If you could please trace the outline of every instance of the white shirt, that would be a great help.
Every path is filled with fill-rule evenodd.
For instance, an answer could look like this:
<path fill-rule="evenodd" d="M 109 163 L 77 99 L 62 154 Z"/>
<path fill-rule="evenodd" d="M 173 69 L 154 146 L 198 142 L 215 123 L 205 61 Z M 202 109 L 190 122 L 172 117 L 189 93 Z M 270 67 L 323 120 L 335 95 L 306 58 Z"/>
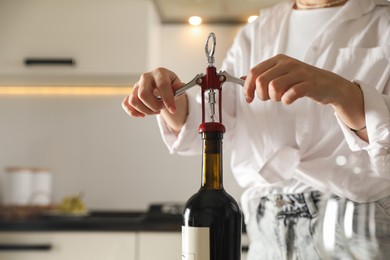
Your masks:
<path fill-rule="evenodd" d="M 251 104 L 247 104 L 242 90 L 237 86 L 226 83 L 223 87 L 223 122 L 227 130 L 223 143 L 232 149 L 231 167 L 238 183 L 246 189 L 242 196 L 241 205 L 247 221 L 250 214 L 255 212 L 261 197 L 270 193 L 285 193 L 306 192 L 312 190 L 329 191 L 333 193 L 359 202 L 372 201 L 390 195 L 390 98 L 390 7 L 381 7 L 375 4 L 375 0 L 349 0 L 330 20 L 305 49 L 302 61 L 336 73 L 349 80 L 359 80 L 364 97 L 366 122 L 370 143 L 361 140 L 337 117 L 332 107 L 318 104 L 307 98 L 300 99 L 288 106 L 278 102 L 254 100 Z M 246 75 L 249 69 L 263 61 L 285 51 L 289 17 L 292 11 L 292 1 L 287 1 L 260 12 L 261 16 L 254 22 L 245 26 L 238 34 L 224 62 L 223 69 L 236 76 Z M 186 123 L 178 137 L 171 133 L 162 119 L 158 116 L 158 120 L 164 141 L 172 153 L 176 152 L 182 155 L 199 153 L 201 143 L 197 131 L 201 118 L 200 104 L 194 99 L 189 99 L 189 112 Z M 362 169 L 367 168 L 369 161 L 374 162 L 381 169 L 370 176 L 359 174 L 351 167 L 337 167 L 336 161 L 349 157 L 359 155 L 356 165 Z"/>
<path fill-rule="evenodd" d="M 301 60 L 304 58 L 305 52 L 317 34 L 331 19 L 342 7 L 334 7 L 332 8 L 322 8 L 310 10 L 305 10 L 293 9 L 289 17 L 288 30 L 286 49 L 284 53 L 285 54 L 291 57 Z"/>

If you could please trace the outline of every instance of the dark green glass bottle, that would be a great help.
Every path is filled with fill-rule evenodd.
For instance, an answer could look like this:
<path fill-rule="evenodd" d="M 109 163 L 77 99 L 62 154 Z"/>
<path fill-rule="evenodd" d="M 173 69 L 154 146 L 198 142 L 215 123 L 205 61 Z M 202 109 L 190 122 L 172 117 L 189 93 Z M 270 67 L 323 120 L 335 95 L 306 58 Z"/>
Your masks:
<path fill-rule="evenodd" d="M 223 132 L 201 132 L 203 142 L 202 177 L 201 186 L 200 190 L 189 199 L 185 205 L 182 232 L 182 250 L 183 260 L 191 260 L 195 259 L 208 260 L 240 260 L 241 250 L 242 214 L 238 204 L 225 190 L 223 186 L 223 165 L 222 146 Z"/>

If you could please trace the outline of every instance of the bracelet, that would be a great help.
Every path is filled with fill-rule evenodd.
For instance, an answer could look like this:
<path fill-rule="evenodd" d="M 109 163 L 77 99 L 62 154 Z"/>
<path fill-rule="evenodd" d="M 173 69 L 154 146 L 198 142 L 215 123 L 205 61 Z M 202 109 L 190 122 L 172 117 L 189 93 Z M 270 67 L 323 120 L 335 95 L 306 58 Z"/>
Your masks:
<path fill-rule="evenodd" d="M 359 129 L 355 129 L 351 128 L 349 129 L 354 132 L 355 133 L 356 133 L 365 129 L 366 129 L 366 124 L 365 126 Z M 357 87 L 361 88 L 360 83 L 354 80 L 352 80 L 352 84 L 353 82 Z"/>
<path fill-rule="evenodd" d="M 356 133 L 365 129 L 366 129 L 366 126 L 363 127 L 359 129 L 356 129 L 350 128 L 350 130 Z"/>

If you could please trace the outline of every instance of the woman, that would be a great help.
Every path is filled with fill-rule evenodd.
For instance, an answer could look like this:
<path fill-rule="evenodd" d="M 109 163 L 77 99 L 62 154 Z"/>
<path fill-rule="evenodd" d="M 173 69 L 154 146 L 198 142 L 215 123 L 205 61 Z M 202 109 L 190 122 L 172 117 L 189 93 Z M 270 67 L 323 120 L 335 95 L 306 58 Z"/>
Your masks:
<path fill-rule="evenodd" d="M 222 68 L 233 75 L 246 75 L 244 89 L 224 85 L 224 104 L 230 104 L 223 107 L 224 121 L 227 130 L 225 141 L 232 149 L 231 165 L 236 178 L 240 185 L 246 188 L 241 200 L 251 244 L 248 259 L 322 259 L 311 233 L 312 226 L 318 217 L 318 200 L 325 191 L 361 203 L 376 200 L 382 220 L 380 245 L 384 256 L 390 255 L 390 171 L 386 171 L 390 160 L 390 16 L 390 7 L 375 0 L 289 0 L 262 11 L 260 18 L 242 28 L 229 51 Z M 176 74 L 166 69 L 159 68 L 149 73 L 145 73 L 136 84 L 131 95 L 124 100 L 123 107 L 132 117 L 143 117 L 147 115 L 157 115 L 163 138 L 172 153 L 193 154 L 200 151 L 197 130 L 201 110 L 195 100 L 184 95 L 175 98 L 172 92 L 183 84 Z M 333 174 L 337 158 L 349 156 L 361 150 L 360 160 L 374 164 L 377 170 L 374 177 L 364 180 L 349 171 Z M 157 90 L 163 101 L 157 100 L 154 94 Z"/>

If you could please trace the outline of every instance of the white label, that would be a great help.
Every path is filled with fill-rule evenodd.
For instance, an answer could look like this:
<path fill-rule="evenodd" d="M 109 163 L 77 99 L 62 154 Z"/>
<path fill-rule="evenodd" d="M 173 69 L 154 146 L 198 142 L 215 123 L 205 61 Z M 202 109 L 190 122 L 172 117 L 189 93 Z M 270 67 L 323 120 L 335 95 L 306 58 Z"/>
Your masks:
<path fill-rule="evenodd" d="M 209 227 L 196 227 L 182 226 L 182 260 L 210 260 L 210 250 L 209 231 Z"/>

